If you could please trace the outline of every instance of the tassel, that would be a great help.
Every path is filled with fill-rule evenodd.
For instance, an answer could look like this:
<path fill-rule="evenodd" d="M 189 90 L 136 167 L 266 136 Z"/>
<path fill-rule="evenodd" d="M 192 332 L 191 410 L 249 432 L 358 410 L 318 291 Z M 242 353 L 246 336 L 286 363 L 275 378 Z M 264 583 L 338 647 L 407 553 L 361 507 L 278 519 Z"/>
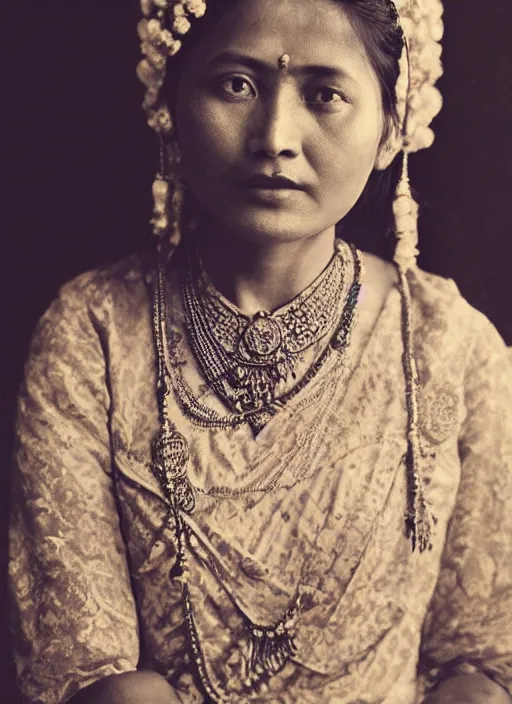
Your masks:
<path fill-rule="evenodd" d="M 154 199 L 153 214 L 150 222 L 153 226 L 153 235 L 160 237 L 167 232 L 169 226 L 168 213 L 169 184 L 166 178 L 159 172 L 155 177 L 152 187 L 153 199 Z"/>
<path fill-rule="evenodd" d="M 257 684 L 264 681 L 282 670 L 290 659 L 296 654 L 296 647 L 293 634 L 281 624 L 276 630 L 254 626 L 250 630 L 250 640 L 249 673 L 245 683 L 248 688 L 252 688 Z"/>
<path fill-rule="evenodd" d="M 435 523 L 435 518 L 430 516 L 424 496 L 420 465 L 422 454 L 419 426 L 419 405 L 418 401 L 419 385 L 419 378 L 414 354 L 412 322 L 412 304 L 411 295 L 406 273 L 402 268 L 398 266 L 399 285 L 402 301 L 403 362 L 406 391 L 406 401 L 408 434 L 408 447 L 405 459 L 407 475 L 407 508 L 405 518 L 407 535 L 411 540 L 413 552 L 418 545 L 420 552 L 432 548 L 432 523 Z"/>
<path fill-rule="evenodd" d="M 419 251 L 417 247 L 418 243 L 418 228 L 417 224 L 418 214 L 418 206 L 411 193 L 408 170 L 408 154 L 404 150 L 403 157 L 402 173 L 395 194 L 393 209 L 395 221 L 395 229 L 397 241 L 394 256 L 394 260 L 400 267 L 406 271 L 416 266 L 416 261 Z"/>
<path fill-rule="evenodd" d="M 309 597 L 306 593 L 297 597 L 293 605 L 277 623 L 272 626 L 259 626 L 246 619 L 249 632 L 249 642 L 250 650 L 249 654 L 248 673 L 245 684 L 248 689 L 259 687 L 272 676 L 278 673 L 285 667 L 289 660 L 295 656 L 297 651 L 295 640 L 295 630 L 298 618 L 304 606 L 304 601 Z"/>

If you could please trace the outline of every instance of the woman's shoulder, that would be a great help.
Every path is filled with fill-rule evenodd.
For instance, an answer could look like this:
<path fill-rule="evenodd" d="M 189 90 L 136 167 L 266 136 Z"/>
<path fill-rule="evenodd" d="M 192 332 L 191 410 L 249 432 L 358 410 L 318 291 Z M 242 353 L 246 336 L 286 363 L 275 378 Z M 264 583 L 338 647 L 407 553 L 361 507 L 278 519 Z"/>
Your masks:
<path fill-rule="evenodd" d="M 453 279 L 444 277 L 416 267 L 407 274 L 412 303 L 412 320 L 416 353 L 426 367 L 435 366 L 440 370 L 444 369 L 448 374 L 464 374 L 468 369 L 498 358 L 505 367 L 510 364 L 511 354 L 500 334 L 489 318 L 466 299 Z M 365 304 L 371 309 L 378 310 L 393 289 L 397 294 L 399 290 L 399 277 L 395 265 L 379 257 L 365 254 L 365 267 L 372 285 L 368 287 Z M 400 307 L 400 296 L 396 295 L 395 302 Z"/>
<path fill-rule="evenodd" d="M 455 281 L 417 268 L 408 275 L 413 305 L 415 336 L 418 344 L 425 352 L 429 350 L 437 359 L 445 360 L 450 368 L 455 360 L 460 368 L 473 368 L 488 364 L 494 360 L 498 360 L 507 367 L 510 361 L 510 351 L 502 337 L 490 319 L 482 312 L 475 307 L 464 297 Z"/>
<path fill-rule="evenodd" d="M 478 335 L 492 328 L 497 332 L 492 323 L 486 315 L 475 307 L 466 299 L 453 279 L 434 274 L 417 267 L 408 274 L 409 285 L 417 317 L 424 324 L 437 325 L 448 332 L 453 333 L 457 330 L 459 336 L 471 336 Z"/>
<path fill-rule="evenodd" d="M 71 344 L 77 339 L 97 341 L 98 337 L 103 338 L 114 329 L 128 332 L 140 324 L 144 329 L 148 328 L 150 317 L 150 293 L 149 288 L 152 265 L 151 252 L 142 249 L 129 255 L 85 271 L 70 279 L 63 284 L 38 321 L 32 336 L 31 350 L 62 344 L 67 340 Z"/>
<path fill-rule="evenodd" d="M 415 266 L 407 275 L 412 301 L 415 327 L 418 334 L 438 332 L 438 336 L 444 334 L 459 340 L 472 338 L 487 333 L 498 334 L 490 320 L 481 312 L 468 302 L 453 279 L 440 276 Z M 369 282 L 365 298 L 368 307 L 378 310 L 383 306 L 390 292 L 399 289 L 399 276 L 395 265 L 379 257 L 365 253 L 364 260 Z"/>
<path fill-rule="evenodd" d="M 89 306 L 107 305 L 121 296 L 139 295 L 144 292 L 150 280 L 153 256 L 150 250 L 141 249 L 116 260 L 104 263 L 83 272 L 66 281 L 59 289 L 59 296 L 70 302 L 82 303 Z"/>

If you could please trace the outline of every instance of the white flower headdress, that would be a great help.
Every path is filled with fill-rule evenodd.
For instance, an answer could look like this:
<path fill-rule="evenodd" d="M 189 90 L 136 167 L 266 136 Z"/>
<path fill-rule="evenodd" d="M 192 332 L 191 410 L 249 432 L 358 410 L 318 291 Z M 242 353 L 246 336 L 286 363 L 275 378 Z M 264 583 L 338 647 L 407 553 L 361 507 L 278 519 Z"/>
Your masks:
<path fill-rule="evenodd" d="M 430 146 L 435 138 L 430 124 L 442 107 L 442 97 L 434 84 L 442 74 L 440 41 L 443 35 L 442 0 L 392 0 L 398 12 L 407 44 L 400 61 L 400 72 L 396 87 L 397 111 L 404 130 L 389 139 L 386 158 L 389 164 L 401 150 L 404 154 L 404 169 L 397 191 L 394 206 L 397 240 L 395 261 L 406 270 L 414 266 L 418 252 L 417 222 L 418 208 L 410 193 L 407 170 L 407 155 Z M 177 159 L 176 148 L 172 146 L 173 127 L 171 115 L 161 90 L 166 74 L 167 60 L 180 50 L 183 37 L 191 27 L 191 23 L 205 14 L 207 7 L 204 0 L 140 0 L 144 17 L 137 25 L 144 57 L 137 67 L 137 74 L 146 89 L 143 105 L 150 127 L 157 132 L 168 146 L 167 158 L 172 162 Z M 181 199 L 180 194 L 170 192 L 168 181 L 161 169 L 153 184 L 154 210 L 152 220 L 153 230 L 156 235 L 169 233 L 169 201 L 173 198 L 175 207 Z"/>

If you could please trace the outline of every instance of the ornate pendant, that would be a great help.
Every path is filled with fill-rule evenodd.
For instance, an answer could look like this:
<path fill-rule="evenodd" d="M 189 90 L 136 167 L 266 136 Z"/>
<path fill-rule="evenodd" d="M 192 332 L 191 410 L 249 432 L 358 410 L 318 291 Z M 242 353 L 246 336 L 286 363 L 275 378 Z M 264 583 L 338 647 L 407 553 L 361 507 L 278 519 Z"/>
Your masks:
<path fill-rule="evenodd" d="M 263 361 L 277 354 L 282 346 L 283 342 L 283 334 L 280 326 L 276 319 L 272 318 L 268 312 L 261 311 L 253 317 L 243 331 L 238 343 L 238 351 L 241 357 L 245 358 L 249 361 Z"/>
<path fill-rule="evenodd" d="M 189 450 L 187 441 L 181 433 L 167 425 L 162 428 L 155 439 L 153 450 L 153 461 L 155 473 L 161 485 L 164 492 L 174 504 L 175 508 L 180 509 L 190 514 L 195 510 L 195 496 L 187 475 L 187 467 L 189 456 Z"/>

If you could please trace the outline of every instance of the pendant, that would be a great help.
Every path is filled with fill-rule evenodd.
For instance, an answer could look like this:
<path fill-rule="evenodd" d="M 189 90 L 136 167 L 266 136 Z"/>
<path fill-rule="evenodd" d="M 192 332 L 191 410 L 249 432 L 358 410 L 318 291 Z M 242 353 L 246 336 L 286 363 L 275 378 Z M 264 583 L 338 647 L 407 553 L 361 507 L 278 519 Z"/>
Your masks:
<path fill-rule="evenodd" d="M 283 336 L 279 323 L 266 312 L 262 311 L 254 316 L 243 331 L 239 341 L 239 352 L 242 357 L 257 361 L 275 354 L 279 351 L 283 341 Z"/>
<path fill-rule="evenodd" d="M 153 448 L 153 462 L 155 473 L 165 494 L 176 507 L 190 514 L 194 511 L 195 505 L 194 493 L 186 472 L 189 456 L 188 444 L 184 436 L 176 430 L 168 426 L 164 427 L 157 435 Z"/>

